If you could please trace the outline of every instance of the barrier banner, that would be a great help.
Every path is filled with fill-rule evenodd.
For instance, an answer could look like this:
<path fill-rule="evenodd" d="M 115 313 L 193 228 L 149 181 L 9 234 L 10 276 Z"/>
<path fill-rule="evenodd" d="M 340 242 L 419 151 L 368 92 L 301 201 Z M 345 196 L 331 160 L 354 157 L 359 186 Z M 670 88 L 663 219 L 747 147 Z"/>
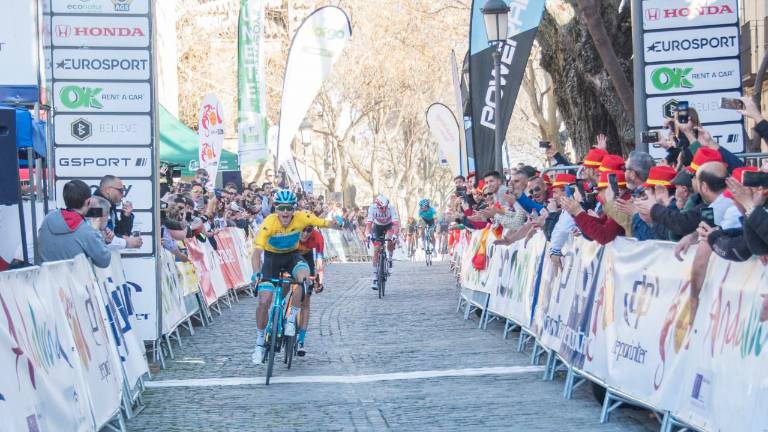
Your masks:
<path fill-rule="evenodd" d="M 710 261 L 709 270 L 701 292 L 701 296 L 688 346 L 685 367 L 675 371 L 681 382 L 676 393 L 679 399 L 673 412 L 676 417 L 702 430 L 764 430 L 768 422 L 768 412 L 765 408 L 765 402 L 768 398 L 768 376 L 766 365 L 768 334 L 768 266 L 755 259 L 741 263 L 724 261 L 713 257 Z M 677 333 L 679 326 L 673 326 L 671 331 Z"/>
<path fill-rule="evenodd" d="M 604 257 L 605 276 L 597 283 L 599 287 L 594 303 L 593 317 L 587 337 L 588 360 L 584 366 L 584 371 L 604 381 L 612 383 L 635 398 L 652 406 L 671 408 L 680 388 L 679 376 L 685 366 L 686 348 L 690 334 L 690 285 L 689 278 L 693 254 L 688 253 L 686 262 L 680 263 L 674 257 L 674 244 L 663 242 L 640 242 L 619 237 L 607 248 Z"/>
<path fill-rule="evenodd" d="M 244 230 L 236 229 L 228 229 L 229 232 L 235 244 L 235 250 L 239 263 L 241 272 L 247 284 L 250 280 L 250 277 L 253 273 L 251 257 L 253 252 L 253 243 L 247 238 Z"/>
<path fill-rule="evenodd" d="M 161 330 L 163 335 L 169 333 L 188 317 L 184 298 L 184 293 L 181 280 L 182 276 L 176 266 L 175 257 L 171 252 L 163 248 L 160 252 L 161 276 L 162 325 Z"/>
<path fill-rule="evenodd" d="M 247 285 L 249 281 L 246 281 L 240 267 L 240 260 L 238 257 L 238 249 L 236 243 L 233 238 L 230 230 L 220 230 L 214 236 L 217 245 L 216 254 L 217 259 L 225 284 L 226 288 L 232 290 Z"/>
<path fill-rule="evenodd" d="M 187 248 L 189 258 L 194 264 L 199 280 L 199 286 L 205 302 L 209 306 L 217 301 L 217 299 L 227 294 L 227 288 L 218 262 L 216 253 L 208 242 L 200 242 L 196 239 L 192 238 L 184 241 Z"/>
<path fill-rule="evenodd" d="M 90 264 L 83 254 L 73 260 L 44 265 L 41 270 L 41 282 L 55 293 L 56 301 L 63 307 L 75 344 L 82 369 L 90 392 L 95 424 L 103 425 L 116 415 L 120 406 L 122 393 L 123 375 L 112 335 L 108 332 L 103 317 L 98 284 L 94 277 Z"/>
<path fill-rule="evenodd" d="M 121 258 L 118 252 L 113 252 L 109 268 L 92 267 L 99 283 L 102 308 L 105 312 L 105 319 L 110 327 L 118 355 L 122 363 L 126 378 L 130 386 L 135 387 L 140 378 L 148 372 L 145 350 L 140 337 L 134 327 L 139 318 L 146 319 L 146 315 L 137 312 L 131 295 L 138 289 L 137 285 L 126 281 L 123 271 Z"/>
<path fill-rule="evenodd" d="M 185 297 L 196 294 L 199 290 L 199 280 L 194 265 L 190 262 L 174 262 L 181 276 L 180 283 Z"/>
<path fill-rule="evenodd" d="M 473 259 L 481 246 L 483 234 L 484 230 L 478 230 L 473 232 L 465 249 L 461 264 L 462 268 L 462 286 L 471 290 L 491 294 L 496 288 L 498 273 L 498 265 L 495 267 L 496 271 L 492 271 L 495 262 L 497 264 L 492 251 L 493 245 L 493 241 L 487 241 L 483 252 L 486 257 L 488 265 L 484 270 L 479 271 L 474 268 L 473 263 Z"/>
<path fill-rule="evenodd" d="M 0 273 L 0 347 L 0 367 L 5 372 L 0 383 L 0 417 L 7 430 L 51 431 L 57 430 L 78 431 L 90 431 L 96 428 L 93 409 L 77 348 L 71 332 L 65 310 L 53 289 L 49 277 L 41 278 L 39 267 L 24 270 Z"/>

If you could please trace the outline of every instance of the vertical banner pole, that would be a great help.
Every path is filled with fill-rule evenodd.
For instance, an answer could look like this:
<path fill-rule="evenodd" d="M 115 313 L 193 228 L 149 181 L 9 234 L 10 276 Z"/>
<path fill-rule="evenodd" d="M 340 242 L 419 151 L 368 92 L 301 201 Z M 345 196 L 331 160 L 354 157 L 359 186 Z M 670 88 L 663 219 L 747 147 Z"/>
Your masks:
<path fill-rule="evenodd" d="M 502 48 L 503 42 L 499 42 L 494 46 L 493 58 L 495 69 L 495 100 L 494 123 L 494 136 L 495 140 L 494 147 L 494 151 L 495 155 L 494 160 L 495 164 L 494 169 L 500 173 L 503 173 L 502 144 L 502 132 L 501 109 L 501 100 L 502 96 L 501 87 L 501 70 L 500 49 Z M 485 175 L 485 173 L 478 173 L 478 179 L 480 175 Z"/>
<path fill-rule="evenodd" d="M 643 53 L 644 48 L 643 43 L 643 14 L 642 0 L 631 0 L 632 35 L 634 59 L 633 64 L 634 110 L 634 122 L 635 148 L 640 151 L 648 152 L 648 144 L 642 143 L 642 132 L 646 129 L 647 123 L 645 101 L 644 76 L 644 69 L 645 65 Z"/>

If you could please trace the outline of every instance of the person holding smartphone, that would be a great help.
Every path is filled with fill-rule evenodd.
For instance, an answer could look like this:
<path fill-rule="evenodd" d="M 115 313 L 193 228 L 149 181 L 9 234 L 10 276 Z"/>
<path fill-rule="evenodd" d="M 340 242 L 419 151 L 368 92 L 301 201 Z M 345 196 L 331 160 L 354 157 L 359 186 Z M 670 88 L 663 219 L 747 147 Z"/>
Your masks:
<path fill-rule="evenodd" d="M 599 215 L 587 213 L 578 202 L 572 199 L 565 197 L 560 200 L 563 207 L 573 218 L 577 227 L 587 237 L 604 245 L 613 241 L 616 237 L 625 235 L 625 229 L 613 219 L 607 216 L 604 212 Z M 626 181 L 624 171 L 601 171 L 600 178 L 598 184 L 598 200 L 605 202 L 606 198 L 606 189 L 611 188 L 614 195 L 628 200 L 631 196 L 626 189 Z"/>

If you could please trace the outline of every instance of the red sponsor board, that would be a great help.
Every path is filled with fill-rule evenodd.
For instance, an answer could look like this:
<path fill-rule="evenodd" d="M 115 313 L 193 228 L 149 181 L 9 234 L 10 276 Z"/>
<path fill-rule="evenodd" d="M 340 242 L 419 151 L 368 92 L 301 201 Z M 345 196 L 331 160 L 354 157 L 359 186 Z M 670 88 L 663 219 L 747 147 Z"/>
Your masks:
<path fill-rule="evenodd" d="M 238 258 L 237 247 L 235 242 L 231 234 L 228 230 L 223 230 L 218 232 L 214 235 L 217 246 L 217 255 L 219 263 L 227 288 L 231 290 L 242 286 L 248 283 L 244 279 Z"/>
<path fill-rule="evenodd" d="M 206 256 L 200 244 L 196 239 L 186 239 L 184 242 L 187 248 L 189 258 L 193 263 L 199 280 L 200 290 L 204 298 L 207 305 L 211 305 L 218 299 L 214 288 L 210 270 L 206 262 Z"/>

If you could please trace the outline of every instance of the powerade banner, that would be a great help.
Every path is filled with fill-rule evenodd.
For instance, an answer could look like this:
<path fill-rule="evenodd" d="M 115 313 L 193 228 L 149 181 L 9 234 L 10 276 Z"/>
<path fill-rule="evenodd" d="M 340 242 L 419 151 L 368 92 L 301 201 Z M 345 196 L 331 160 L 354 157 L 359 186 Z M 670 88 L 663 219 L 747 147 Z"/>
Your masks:
<path fill-rule="evenodd" d="M 252 167 L 256 164 L 267 162 L 268 157 L 267 137 L 268 127 L 266 114 L 265 61 L 263 54 L 264 14 L 264 2 L 260 0 L 241 0 L 239 20 L 238 45 L 238 119 L 239 151 L 241 166 Z"/>
<path fill-rule="evenodd" d="M 286 164 L 287 172 L 294 182 L 299 180 L 290 145 L 306 113 L 336 61 L 337 61 L 351 36 L 351 26 L 347 14 L 340 8 L 333 6 L 326 6 L 316 10 L 306 18 L 294 35 L 288 57 L 284 78 L 278 136 L 278 165 Z"/>
<path fill-rule="evenodd" d="M 495 126 L 498 117 L 503 137 L 506 133 L 526 66 L 539 25 L 545 4 L 545 0 L 504 0 L 510 7 L 508 24 L 509 28 L 507 41 L 499 47 L 501 54 L 501 102 L 495 101 L 495 74 L 492 55 L 497 46 L 488 44 L 483 16 L 481 9 L 485 0 L 473 0 L 470 30 L 470 89 L 472 140 L 476 171 L 481 175 L 496 168 L 497 163 L 494 152 Z"/>

